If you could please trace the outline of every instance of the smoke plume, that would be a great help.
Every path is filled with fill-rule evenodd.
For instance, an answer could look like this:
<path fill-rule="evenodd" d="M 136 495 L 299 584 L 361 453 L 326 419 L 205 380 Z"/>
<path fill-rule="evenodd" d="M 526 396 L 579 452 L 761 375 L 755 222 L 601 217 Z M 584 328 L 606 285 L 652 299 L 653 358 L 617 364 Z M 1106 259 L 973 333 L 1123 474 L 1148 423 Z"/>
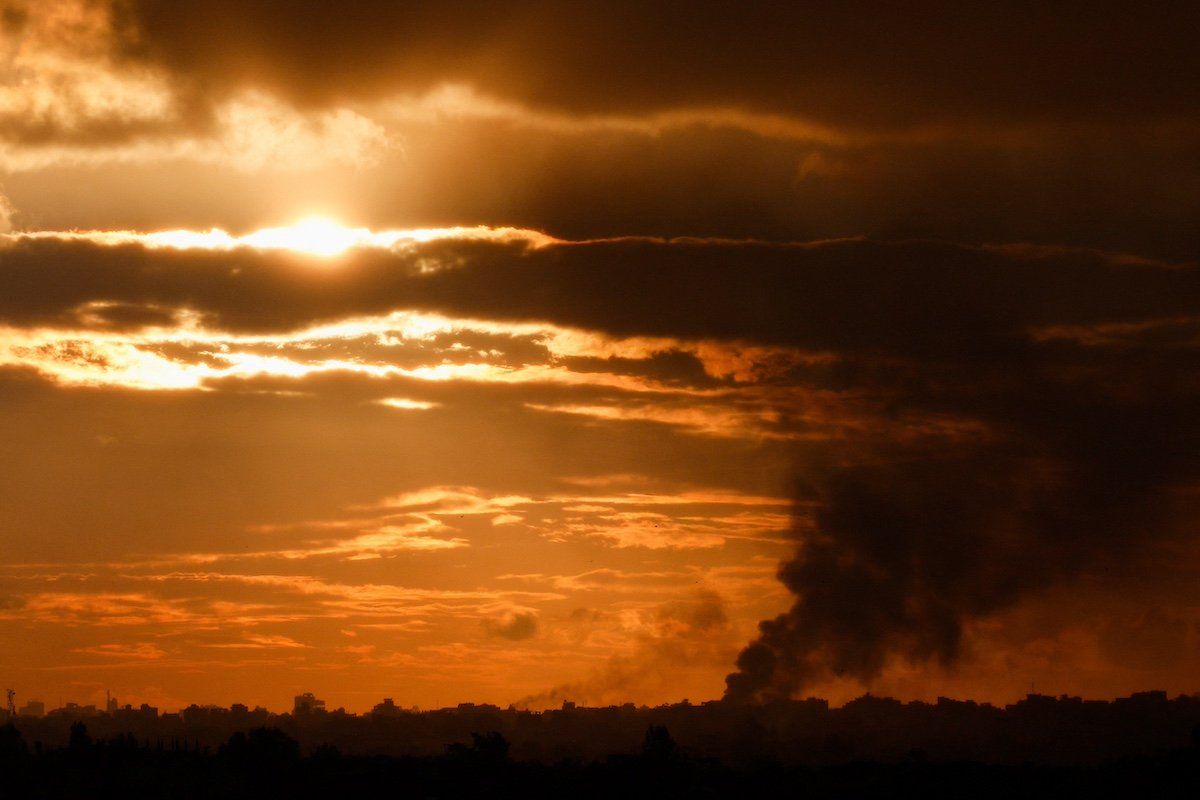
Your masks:
<path fill-rule="evenodd" d="M 726 700 L 750 702 L 789 697 L 822 680 L 841 675 L 869 684 L 893 658 L 952 667 L 961 656 L 964 624 L 1002 611 L 1029 594 L 1087 576 L 1103 576 L 1136 567 L 1138 559 L 1187 535 L 1184 523 L 1200 472 L 1200 407 L 1194 347 L 1160 330 L 1129 329 L 1118 347 L 1098 347 L 1092 342 L 963 340 L 961 352 L 933 360 L 911 358 L 902 380 L 877 381 L 878 368 L 862 361 L 854 375 L 868 393 L 888 394 L 896 412 L 947 415 L 973 424 L 954 436 L 903 436 L 900 430 L 831 446 L 822 467 L 806 466 L 796 488 L 795 554 L 780 565 L 778 577 L 796 598 L 789 611 L 760 623 L 758 637 L 742 650 L 726 683 Z"/>

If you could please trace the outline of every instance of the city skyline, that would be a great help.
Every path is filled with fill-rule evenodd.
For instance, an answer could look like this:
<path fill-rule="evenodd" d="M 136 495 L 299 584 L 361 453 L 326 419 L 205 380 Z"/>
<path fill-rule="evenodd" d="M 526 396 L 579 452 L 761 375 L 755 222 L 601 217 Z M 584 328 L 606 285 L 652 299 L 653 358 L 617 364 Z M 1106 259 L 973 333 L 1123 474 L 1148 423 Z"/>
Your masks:
<path fill-rule="evenodd" d="M 147 704 L 123 703 L 106 691 L 106 702 L 102 705 L 59 700 L 58 707 L 48 707 L 44 701 L 33 697 L 17 707 L 15 714 L 4 710 L 5 721 L 18 721 L 23 718 L 61 717 L 67 719 L 83 719 L 90 716 L 134 714 L 153 719 L 162 717 L 179 718 L 187 712 L 269 715 L 273 716 L 327 714 L 350 716 L 389 716 L 453 711 L 466 712 L 496 712 L 503 711 L 529 713 L 608 710 L 620 708 L 625 710 L 716 705 L 723 701 L 709 700 L 694 704 L 687 697 L 676 702 L 651 705 L 630 702 L 591 706 L 564 699 L 559 706 L 534 709 L 511 704 L 506 707 L 490 703 L 463 702 L 451 705 L 426 707 L 397 705 L 393 697 L 383 697 L 363 712 L 351 711 L 342 706 L 328 707 L 328 703 L 311 692 L 303 692 L 292 697 L 291 709 L 283 710 L 237 702 L 228 705 L 191 703 L 178 708 L 163 709 Z M 1126 703 L 1159 703 L 1200 700 L 1200 691 L 1179 694 L 1172 697 L 1164 690 L 1143 690 L 1112 698 L 1086 698 L 1068 694 L 1055 695 L 1039 694 L 1032 685 L 1028 693 L 1011 703 L 997 704 L 969 699 L 939 696 L 932 702 L 921 700 L 902 701 L 868 692 L 839 704 L 831 704 L 827 699 L 818 697 L 794 698 L 794 703 L 834 710 L 877 701 L 915 706 L 959 704 L 985 708 L 1012 708 L 1037 702 L 1084 703 L 1099 706 Z"/>

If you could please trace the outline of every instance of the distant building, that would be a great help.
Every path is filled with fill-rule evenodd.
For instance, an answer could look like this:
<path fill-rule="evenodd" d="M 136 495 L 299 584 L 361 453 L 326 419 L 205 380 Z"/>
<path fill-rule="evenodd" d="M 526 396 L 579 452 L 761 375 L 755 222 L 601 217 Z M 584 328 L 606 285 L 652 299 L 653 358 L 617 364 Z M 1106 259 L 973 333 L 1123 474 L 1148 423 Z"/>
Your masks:
<path fill-rule="evenodd" d="M 233 703 L 230 708 L 230 713 L 238 715 L 245 715 L 249 713 L 249 708 L 245 704 L 239 703 Z"/>
<path fill-rule="evenodd" d="M 393 698 L 384 698 L 382 702 L 373 706 L 371 714 L 374 716 L 389 717 L 401 715 L 401 709 L 395 705 Z"/>
<path fill-rule="evenodd" d="M 25 705 L 20 708 L 18 712 L 18 716 L 33 717 L 43 717 L 45 714 L 45 703 L 39 700 L 29 700 Z"/>
<path fill-rule="evenodd" d="M 72 702 L 68 702 L 63 706 L 49 712 L 48 716 L 74 718 L 98 716 L 101 712 L 95 705 L 90 704 L 86 705 L 82 705 Z"/>
<path fill-rule="evenodd" d="M 185 722 L 189 724 L 195 724 L 219 718 L 230 713 L 228 710 L 221 706 L 213 704 L 197 705 L 199 704 L 192 704 L 181 710 L 181 714 Z"/>
<path fill-rule="evenodd" d="M 113 715 L 119 708 L 118 700 L 107 692 L 106 693 L 106 712 Z"/>
<path fill-rule="evenodd" d="M 156 719 L 158 716 L 158 708 L 144 703 L 139 707 L 135 707 L 128 703 L 118 708 L 113 715 L 127 722 L 138 720 Z"/>
<path fill-rule="evenodd" d="M 306 692 L 296 696 L 295 695 L 293 713 L 298 714 L 306 714 L 325 711 L 326 705 L 325 701 L 318 699 L 312 692 Z"/>
<path fill-rule="evenodd" d="M 1128 698 L 1115 698 L 1114 706 L 1120 708 L 1144 710 L 1153 709 L 1168 702 L 1168 696 L 1165 690 L 1153 690 L 1132 693 Z"/>

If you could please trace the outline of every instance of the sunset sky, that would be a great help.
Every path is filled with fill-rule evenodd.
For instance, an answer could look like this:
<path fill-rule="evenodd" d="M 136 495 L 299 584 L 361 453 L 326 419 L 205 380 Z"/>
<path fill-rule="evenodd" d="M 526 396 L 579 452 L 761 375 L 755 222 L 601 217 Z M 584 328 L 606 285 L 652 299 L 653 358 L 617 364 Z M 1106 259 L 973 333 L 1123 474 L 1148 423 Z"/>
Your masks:
<path fill-rule="evenodd" d="M 389 695 L 402 705 L 696 702 L 729 697 L 897 695 L 1011 701 L 1030 689 L 1108 697 L 1142 689 L 1200 691 L 1200 47 L 1200 14 L 1182 4 L 1080 4 L 402 3 L 301 0 L 0 0 L 0 680 L 23 700 L 98 702 L 258 704 L 283 711 L 302 690 L 359 713 Z"/>

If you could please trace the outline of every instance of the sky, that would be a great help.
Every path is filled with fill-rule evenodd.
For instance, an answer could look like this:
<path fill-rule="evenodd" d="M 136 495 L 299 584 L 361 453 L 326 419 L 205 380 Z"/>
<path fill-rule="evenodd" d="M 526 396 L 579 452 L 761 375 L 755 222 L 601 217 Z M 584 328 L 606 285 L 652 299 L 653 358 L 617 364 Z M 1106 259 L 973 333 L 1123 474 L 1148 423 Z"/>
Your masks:
<path fill-rule="evenodd" d="M 181 705 L 244 702 L 282 710 L 303 690 L 356 712 L 387 698 L 425 708 L 480 701 L 520 707 L 823 695 L 838 703 L 867 691 L 918 700 L 948 695 L 1007 703 L 1030 690 L 1109 697 L 1149 688 L 1200 691 L 1200 265 L 1200 52 L 1191 40 L 1200 20 L 1186 4 L 726 3 L 400 3 L 249 0 L 0 0 L 0 678 L 24 699 Z"/>

